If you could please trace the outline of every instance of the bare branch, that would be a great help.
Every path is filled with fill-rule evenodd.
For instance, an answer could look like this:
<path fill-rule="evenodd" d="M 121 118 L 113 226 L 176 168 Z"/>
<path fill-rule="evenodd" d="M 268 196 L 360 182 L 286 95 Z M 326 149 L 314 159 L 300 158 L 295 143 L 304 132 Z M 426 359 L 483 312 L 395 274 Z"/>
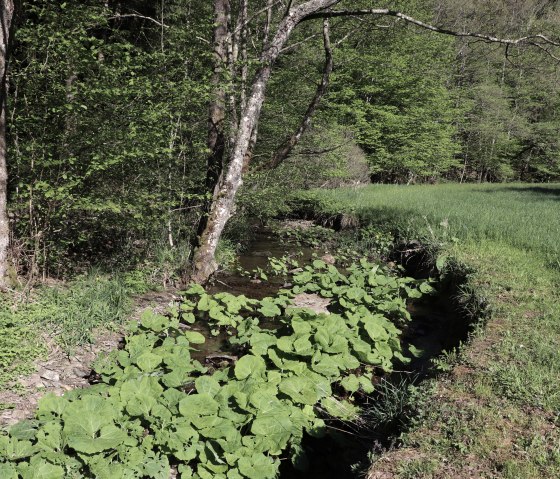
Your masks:
<path fill-rule="evenodd" d="M 290 16 L 289 15 L 292 7 L 293 1 L 294 0 L 289 0 L 285 11 L 284 17 Z"/>
<path fill-rule="evenodd" d="M 327 148 L 318 150 L 303 150 L 293 154 L 292 156 L 318 156 L 335 151 L 351 143 L 354 140 L 352 139 L 339 144 L 332 147 Z"/>
<path fill-rule="evenodd" d="M 273 4 L 272 0 L 267 0 L 267 6 L 266 17 L 263 36 L 263 45 L 264 45 L 268 44 L 272 22 L 272 14 Z"/>
<path fill-rule="evenodd" d="M 319 33 L 315 33 L 300 41 L 287 46 L 281 50 L 281 53 L 285 53 L 296 49 L 300 46 L 316 38 L 320 35 Z"/>
<path fill-rule="evenodd" d="M 270 163 L 270 168 L 276 168 L 287 158 L 298 143 L 311 124 L 311 120 L 328 88 L 330 78 L 334 65 L 332 49 L 330 38 L 330 27 L 328 19 L 324 19 L 323 31 L 323 35 L 325 55 L 325 63 L 322 78 L 320 83 L 317 87 L 315 94 L 297 130 L 289 137 L 285 141 L 276 151 Z"/>
<path fill-rule="evenodd" d="M 560 62 L 560 57 L 557 56 L 550 52 L 548 48 L 546 48 L 540 44 L 536 43 L 532 43 L 532 45 L 536 46 L 538 48 L 543 51 L 552 58 L 556 61 Z"/>
<path fill-rule="evenodd" d="M 137 13 L 129 13 L 127 14 L 119 14 L 109 17 L 108 16 L 108 20 L 120 19 L 125 18 L 138 18 L 150 21 L 154 23 L 163 28 L 169 28 L 169 26 L 158 20 L 151 17 L 142 15 Z"/>
<path fill-rule="evenodd" d="M 435 26 L 416 19 L 400 12 L 388 9 L 366 9 L 364 10 L 338 10 L 314 12 L 306 16 L 302 21 L 320 18 L 327 18 L 371 15 L 395 17 L 409 23 L 434 32 L 459 37 L 465 37 L 476 38 L 487 42 L 504 44 L 505 45 L 517 45 L 526 44 L 539 47 L 545 44 L 553 46 L 560 47 L 560 42 L 553 40 L 542 34 L 530 35 L 514 39 L 501 38 L 489 35 L 473 32 L 457 31 L 442 27 Z"/>
<path fill-rule="evenodd" d="M 272 7 L 276 6 L 281 3 L 282 3 L 282 0 L 278 0 L 270 4 L 254 13 L 251 17 L 249 17 L 242 23 L 236 26 L 236 29 L 231 33 L 233 34 L 237 34 L 244 27 L 251 23 L 254 19 L 258 17 L 262 14 L 270 11 Z"/>

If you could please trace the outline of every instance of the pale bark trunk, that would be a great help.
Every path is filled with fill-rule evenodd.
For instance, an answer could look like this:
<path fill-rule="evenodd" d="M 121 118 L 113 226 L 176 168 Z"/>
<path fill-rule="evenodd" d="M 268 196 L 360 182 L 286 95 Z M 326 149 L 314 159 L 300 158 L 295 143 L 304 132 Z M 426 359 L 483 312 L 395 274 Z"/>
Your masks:
<path fill-rule="evenodd" d="M 224 84 L 225 70 L 228 54 L 228 30 L 227 25 L 230 7 L 229 0 L 214 0 L 214 18 L 215 24 L 213 37 L 214 47 L 214 69 L 211 81 L 213 88 L 212 96 L 209 107 L 208 136 L 207 143 L 210 153 L 207 159 L 205 188 L 208 198 L 204 203 L 197 233 L 199 245 L 200 245 L 200 237 L 207 225 L 208 217 L 217 185 L 222 174 L 224 157 L 226 146 L 224 122 L 226 117 L 226 90 Z"/>
<path fill-rule="evenodd" d="M 261 65 L 255 76 L 246 106 L 242 113 L 236 134 L 235 141 L 226 175 L 220 182 L 211 208 L 206 227 L 200 238 L 200 245 L 193 258 L 193 272 L 190 279 L 197 283 L 204 283 L 216 271 L 215 253 L 220 237 L 227 222 L 233 214 L 236 194 L 242 184 L 242 173 L 252 134 L 258 124 L 262 106 L 265 98 L 265 92 L 271 73 L 273 65 L 296 25 L 310 14 L 336 4 L 340 0 L 312 0 L 291 9 L 281 22 L 275 35 L 262 54 L 260 61 Z"/>
<path fill-rule="evenodd" d="M 7 163 L 6 127 L 7 109 L 7 75 L 8 55 L 10 36 L 10 32 L 14 10 L 14 4 L 13 0 L 2 0 L 0 8 L 0 288 L 6 288 L 6 281 L 8 265 L 9 227 L 7 208 L 7 182 L 8 180 Z"/>
<path fill-rule="evenodd" d="M 333 67 L 333 57 L 330 39 L 329 19 L 324 19 L 323 33 L 325 54 L 325 63 L 322 78 L 320 83 L 317 87 L 314 97 L 308 107 L 300 124 L 294 133 L 289 137 L 285 141 L 276 151 L 270 163 L 270 168 L 277 168 L 280 164 L 286 160 L 293 150 L 298 144 L 304 134 L 311 124 L 311 121 L 322 99 L 327 92 Z"/>

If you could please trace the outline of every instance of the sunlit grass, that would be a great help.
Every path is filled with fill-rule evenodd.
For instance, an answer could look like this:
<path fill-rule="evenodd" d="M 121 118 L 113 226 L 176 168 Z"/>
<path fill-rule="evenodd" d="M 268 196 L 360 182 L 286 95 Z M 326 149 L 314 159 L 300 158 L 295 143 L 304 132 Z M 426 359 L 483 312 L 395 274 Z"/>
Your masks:
<path fill-rule="evenodd" d="M 560 184 L 495 184 L 473 185 L 444 184 L 440 185 L 405 186 L 399 185 L 373 185 L 368 187 L 341 189 L 318 192 L 329 208 L 341 208 L 356 213 L 364 222 L 384 225 L 397 230 L 402 235 L 411 235 L 435 239 L 479 240 L 488 239 L 499 241 L 520 248 L 537 252 L 557 267 L 560 259 Z"/>

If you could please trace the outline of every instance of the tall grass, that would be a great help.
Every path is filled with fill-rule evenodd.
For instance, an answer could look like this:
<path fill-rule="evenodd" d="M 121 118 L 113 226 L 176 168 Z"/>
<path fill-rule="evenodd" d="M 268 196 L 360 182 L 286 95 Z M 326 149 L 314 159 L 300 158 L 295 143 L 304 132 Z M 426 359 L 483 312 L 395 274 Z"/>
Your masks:
<path fill-rule="evenodd" d="M 405 186 L 395 185 L 374 185 L 366 187 L 313 192 L 325 212 L 351 211 L 367 223 L 380 224 L 399 231 L 401 235 L 421 236 L 437 240 L 445 239 L 476 240 L 489 239 L 536 252 L 556 267 L 560 266 L 560 184 L 535 185 L 521 184 L 494 184 L 472 185 L 443 184 L 439 185 Z"/>

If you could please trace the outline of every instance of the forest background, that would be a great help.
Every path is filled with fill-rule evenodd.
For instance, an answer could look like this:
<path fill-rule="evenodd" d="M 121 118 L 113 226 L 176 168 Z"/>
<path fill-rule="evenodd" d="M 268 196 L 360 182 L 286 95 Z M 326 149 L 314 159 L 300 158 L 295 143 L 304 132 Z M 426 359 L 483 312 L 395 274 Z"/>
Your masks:
<path fill-rule="evenodd" d="M 197 226 L 208 205 L 208 110 L 218 85 L 227 100 L 223 107 L 229 117 L 236 115 L 235 95 L 241 95 L 257 67 L 258 46 L 267 34 L 263 13 L 268 3 L 256 2 L 245 17 L 246 41 L 230 70 L 216 71 L 214 3 L 191 0 L 69 1 L 33 0 L 16 3 L 7 84 L 8 199 L 11 236 L 12 277 L 64 277 L 93 263 L 113 268 L 137 265 L 150 260 L 185 265 L 196 242 Z M 440 35 L 393 17 L 359 16 L 351 22 L 335 18 L 330 23 L 332 66 L 329 85 L 302 139 L 285 161 L 274 161 L 287 138 L 296 132 L 325 72 L 324 22 L 307 21 L 296 29 L 274 67 L 258 132 L 258 139 L 246 166 L 245 181 L 223 239 L 237 241 L 247 234 L 247 219 L 262 219 L 283 213 L 288 196 L 297 189 L 370 183 L 502 182 L 507 181 L 548 182 L 559 180 L 560 133 L 558 59 L 546 46 L 489 44 L 481 39 Z M 375 7 L 399 9 L 423 21 L 461 31 L 488 32 L 508 39 L 544 31 L 553 37 L 560 32 L 560 11 L 555 2 L 542 0 L 384 1 Z M 242 18 L 243 2 L 233 2 L 227 20 Z M 225 125 L 225 148 L 231 145 L 231 132 Z M 370 2 L 355 1 L 355 8 L 371 7 Z"/>

